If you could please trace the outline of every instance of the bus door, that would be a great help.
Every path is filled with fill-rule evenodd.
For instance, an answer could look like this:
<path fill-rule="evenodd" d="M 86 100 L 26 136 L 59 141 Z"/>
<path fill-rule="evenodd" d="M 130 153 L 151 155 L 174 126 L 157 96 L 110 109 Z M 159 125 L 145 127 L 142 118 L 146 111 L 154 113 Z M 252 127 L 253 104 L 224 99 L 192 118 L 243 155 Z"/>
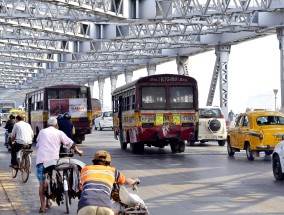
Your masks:
<path fill-rule="evenodd" d="M 31 126 L 31 117 L 32 103 L 32 99 L 30 96 L 28 99 L 28 114 L 27 112 L 28 116 L 28 122 Z"/>
<path fill-rule="evenodd" d="M 123 140 L 123 136 L 122 123 L 122 114 L 123 104 L 123 100 L 122 96 L 119 97 L 118 112 L 119 128 L 120 136 L 120 140 Z"/>

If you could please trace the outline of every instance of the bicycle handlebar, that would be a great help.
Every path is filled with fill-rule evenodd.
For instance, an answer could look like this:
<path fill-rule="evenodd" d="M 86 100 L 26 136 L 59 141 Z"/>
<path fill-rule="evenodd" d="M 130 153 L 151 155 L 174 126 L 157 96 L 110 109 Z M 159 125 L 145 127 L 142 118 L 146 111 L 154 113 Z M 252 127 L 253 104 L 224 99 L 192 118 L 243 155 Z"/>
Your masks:
<path fill-rule="evenodd" d="M 74 155 L 74 153 L 59 153 L 59 157 L 60 156 L 73 157 Z"/>

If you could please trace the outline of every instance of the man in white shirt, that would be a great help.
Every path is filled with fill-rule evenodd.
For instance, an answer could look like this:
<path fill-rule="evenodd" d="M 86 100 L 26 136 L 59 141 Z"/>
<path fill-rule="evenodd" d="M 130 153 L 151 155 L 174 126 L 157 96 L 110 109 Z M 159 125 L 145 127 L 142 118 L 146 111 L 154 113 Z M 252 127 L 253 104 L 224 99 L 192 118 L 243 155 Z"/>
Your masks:
<path fill-rule="evenodd" d="M 23 115 L 17 115 L 16 118 L 16 122 L 14 125 L 11 135 L 12 144 L 11 151 L 11 163 L 10 167 L 15 168 L 19 167 L 18 166 L 17 157 L 17 152 L 25 145 L 29 146 L 30 149 L 33 140 L 34 134 L 32 129 L 29 123 L 24 122 L 23 119 L 24 119 Z"/>
<path fill-rule="evenodd" d="M 83 151 L 79 150 L 74 142 L 62 131 L 58 130 L 58 126 L 57 119 L 53 117 L 49 118 L 47 123 L 48 127 L 40 131 L 37 140 L 36 149 L 37 147 L 36 164 L 36 173 L 39 183 L 39 194 L 41 206 L 39 212 L 40 213 L 44 213 L 46 209 L 50 206 L 48 200 L 46 201 L 44 193 L 44 186 L 45 182 L 44 175 L 44 167 L 43 163 L 52 160 L 59 159 L 59 154 L 61 143 L 69 149 L 71 148 L 77 153 L 81 156 L 83 155 Z"/>

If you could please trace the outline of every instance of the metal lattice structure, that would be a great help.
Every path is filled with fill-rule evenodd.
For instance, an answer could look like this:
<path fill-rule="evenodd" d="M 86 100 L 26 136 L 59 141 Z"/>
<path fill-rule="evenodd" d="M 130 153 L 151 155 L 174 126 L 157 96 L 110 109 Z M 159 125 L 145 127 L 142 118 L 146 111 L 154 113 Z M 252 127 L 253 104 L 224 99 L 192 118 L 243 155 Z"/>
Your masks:
<path fill-rule="evenodd" d="M 1 92 L 5 92 L 7 97 L 11 91 L 16 97 L 15 90 L 29 90 L 45 86 L 68 83 L 81 84 L 92 82 L 144 68 L 150 65 L 154 65 L 173 60 L 178 56 L 190 56 L 212 50 L 217 46 L 230 46 L 241 42 L 276 33 L 276 29 L 282 28 L 283 20 L 284 0 L 134 0 L 44 0 L 40 1 L 28 0 L 1 0 L 0 9 L 0 84 Z"/>

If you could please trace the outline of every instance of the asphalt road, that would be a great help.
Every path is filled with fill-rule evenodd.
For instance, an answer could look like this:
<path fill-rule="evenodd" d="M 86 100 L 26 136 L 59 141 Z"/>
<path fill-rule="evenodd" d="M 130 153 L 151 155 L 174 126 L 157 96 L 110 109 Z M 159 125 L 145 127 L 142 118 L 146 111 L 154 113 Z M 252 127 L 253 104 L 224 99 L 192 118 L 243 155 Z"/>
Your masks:
<path fill-rule="evenodd" d="M 133 155 L 128 147 L 126 151 L 120 149 L 119 142 L 113 139 L 113 134 L 111 130 L 93 131 L 79 147 L 84 150 L 84 154 L 81 158 L 77 155 L 74 157 L 81 160 L 87 164 L 91 164 L 95 151 L 102 149 L 110 151 L 113 165 L 130 177 L 138 177 L 141 181 L 138 194 L 145 202 L 152 215 L 183 215 L 188 214 L 192 215 L 247 214 L 284 214 L 284 183 L 275 181 L 272 173 L 270 157 L 263 154 L 252 162 L 247 160 L 245 152 L 236 153 L 234 157 L 228 157 L 226 147 L 221 147 L 216 143 L 212 142 L 201 145 L 197 143 L 192 147 L 186 147 L 185 153 L 177 154 L 172 154 L 169 145 L 163 149 L 145 147 L 145 153 L 141 155 Z M 35 147 L 32 155 L 33 169 L 29 181 L 24 185 L 18 175 L 16 179 L 11 179 L 11 170 L 8 166 L 10 161 L 10 155 L 3 145 L 4 137 L 4 129 L 0 127 L 0 214 L 6 215 L 23 214 L 38 214 L 39 207 L 38 184 L 35 174 L 35 160 L 36 152 Z M 57 206 L 55 202 L 45 214 L 66 214 L 64 205 Z M 71 214 L 76 214 L 77 206 L 77 199 L 72 201 Z"/>

